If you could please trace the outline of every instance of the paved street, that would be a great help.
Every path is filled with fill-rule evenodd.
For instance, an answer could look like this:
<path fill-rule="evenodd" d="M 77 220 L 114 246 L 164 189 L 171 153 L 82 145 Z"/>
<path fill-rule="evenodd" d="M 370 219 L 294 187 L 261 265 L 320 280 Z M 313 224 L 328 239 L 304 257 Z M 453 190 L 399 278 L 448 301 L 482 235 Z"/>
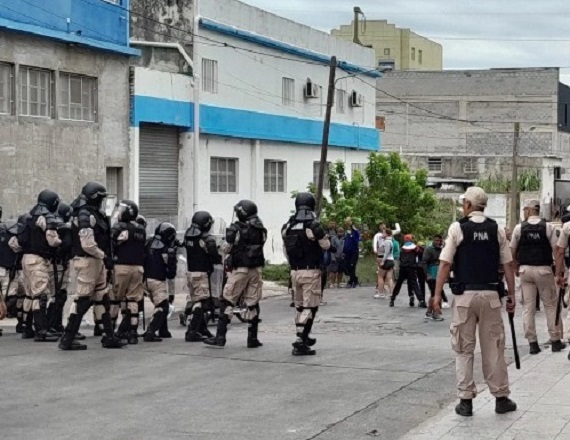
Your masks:
<path fill-rule="evenodd" d="M 398 439 L 420 425 L 423 437 L 408 437 L 415 440 L 423 439 L 432 426 L 448 425 L 449 403 L 455 400 L 453 356 L 449 344 L 448 320 L 442 323 L 424 322 L 422 309 L 409 309 L 405 294 L 399 296 L 395 309 L 388 308 L 387 300 L 373 300 L 370 287 L 351 290 L 326 291 L 327 305 L 321 308 L 315 328 L 318 353 L 315 357 L 297 358 L 290 356 L 293 337 L 292 313 L 287 296 L 273 297 L 262 302 L 261 338 L 265 346 L 256 350 L 245 349 L 246 327 L 238 322 L 231 326 L 226 349 L 218 350 L 183 342 L 184 329 L 172 320 L 175 339 L 158 344 L 141 343 L 123 350 L 103 350 L 95 337 L 88 338 L 89 351 L 77 353 L 59 352 L 53 344 L 39 344 L 17 338 L 9 324 L 3 324 L 5 334 L 0 340 L 0 369 L 2 376 L 0 404 L 2 438 L 19 439 L 166 439 L 299 440 Z M 556 376 L 563 374 L 568 362 L 565 354 L 553 357 Z M 528 381 L 540 378 L 540 365 L 533 374 L 526 359 L 522 365 Z M 488 420 L 492 413 L 487 409 L 477 411 L 472 423 Z M 513 395 L 523 406 L 532 396 L 519 390 Z M 539 329 L 544 330 L 543 314 L 539 314 Z M 561 380 L 552 378 L 545 386 L 550 387 Z M 527 347 L 519 331 L 519 343 Z M 521 412 L 509 418 L 525 417 Z M 480 366 L 476 366 L 480 382 Z"/>

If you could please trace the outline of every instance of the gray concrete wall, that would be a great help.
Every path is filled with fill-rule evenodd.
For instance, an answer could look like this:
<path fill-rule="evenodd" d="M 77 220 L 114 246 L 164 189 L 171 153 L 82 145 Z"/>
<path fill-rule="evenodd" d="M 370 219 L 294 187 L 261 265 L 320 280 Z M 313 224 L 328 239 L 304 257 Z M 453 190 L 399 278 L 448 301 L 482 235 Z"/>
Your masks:
<path fill-rule="evenodd" d="M 0 203 L 4 208 L 4 218 L 11 218 L 31 208 L 39 191 L 48 187 L 58 192 L 63 200 L 69 201 L 77 195 L 85 182 L 91 180 L 105 181 L 105 166 L 123 167 L 124 180 L 128 182 L 129 114 L 128 58 L 111 54 L 59 43 L 22 34 L 0 31 L 0 61 L 16 65 L 31 66 L 61 72 L 80 74 L 98 78 L 98 112 L 96 122 L 79 122 L 58 120 L 57 116 L 50 119 L 19 116 L 18 104 L 13 115 L 0 115 Z M 56 81 L 53 102 L 57 109 L 59 88 Z"/>
<path fill-rule="evenodd" d="M 415 72 L 393 72 L 378 80 L 377 115 L 385 117 L 386 127 L 383 137 L 383 150 L 413 154 L 460 155 L 464 156 L 485 155 L 512 155 L 514 122 L 520 122 L 522 131 L 519 146 L 520 155 L 542 157 L 546 155 L 565 156 L 570 152 L 560 150 L 561 144 L 558 139 L 558 104 L 559 74 L 558 69 L 547 68 L 543 69 L 514 69 L 475 71 Z"/>

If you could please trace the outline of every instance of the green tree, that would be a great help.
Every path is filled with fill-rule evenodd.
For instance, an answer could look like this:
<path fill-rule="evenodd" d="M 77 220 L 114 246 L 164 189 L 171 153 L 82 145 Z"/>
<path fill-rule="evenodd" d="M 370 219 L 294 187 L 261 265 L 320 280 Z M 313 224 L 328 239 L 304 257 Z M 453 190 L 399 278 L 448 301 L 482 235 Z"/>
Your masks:
<path fill-rule="evenodd" d="M 439 200 L 431 189 L 426 188 L 427 178 L 427 170 L 411 171 L 407 163 L 402 160 L 399 155 L 394 153 L 387 155 L 371 153 L 364 175 L 357 170 L 350 181 L 346 175 L 345 164 L 340 161 L 331 166 L 329 177 L 331 200 L 325 203 L 323 214 L 326 219 L 333 219 L 340 222 L 347 217 L 357 218 L 363 224 L 375 231 L 378 223 L 382 221 L 393 226 L 397 221 L 402 227 L 403 232 L 412 233 L 419 238 L 428 238 L 435 233 L 442 233 L 451 222 L 453 209 L 449 202 Z"/>

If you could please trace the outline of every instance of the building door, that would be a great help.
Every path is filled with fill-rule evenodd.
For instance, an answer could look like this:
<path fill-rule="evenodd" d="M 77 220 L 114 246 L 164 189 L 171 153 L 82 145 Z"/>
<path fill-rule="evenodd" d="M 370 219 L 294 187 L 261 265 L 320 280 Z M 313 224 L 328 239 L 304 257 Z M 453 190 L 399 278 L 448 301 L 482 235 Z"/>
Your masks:
<path fill-rule="evenodd" d="M 169 126 L 146 124 L 141 124 L 140 131 L 139 154 L 139 195 L 140 213 L 148 219 L 150 225 L 159 222 L 170 222 L 177 226 L 179 201 L 178 195 L 179 189 L 179 132 L 177 128 Z"/>

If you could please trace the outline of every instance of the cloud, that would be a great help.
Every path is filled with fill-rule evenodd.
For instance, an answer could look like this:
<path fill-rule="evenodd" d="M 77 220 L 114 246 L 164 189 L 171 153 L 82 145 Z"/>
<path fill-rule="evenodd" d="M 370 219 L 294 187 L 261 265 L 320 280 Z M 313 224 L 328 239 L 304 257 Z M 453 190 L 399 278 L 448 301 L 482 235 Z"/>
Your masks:
<path fill-rule="evenodd" d="M 244 0 L 248 3 L 310 26 L 326 31 L 351 22 L 353 15 L 352 8 L 357 3 L 369 19 L 386 19 L 400 27 L 409 28 L 421 35 L 431 38 L 443 45 L 445 68 L 531 67 L 542 66 L 570 66 L 570 41 L 561 42 L 549 41 L 523 41 L 528 40 L 543 40 L 570 39 L 570 35 L 566 31 L 570 13 L 570 3 L 566 0 L 551 0 L 541 3 L 534 0 L 453 0 L 395 0 L 391 2 L 380 2 L 376 0 L 359 0 L 355 2 L 347 0 Z"/>

